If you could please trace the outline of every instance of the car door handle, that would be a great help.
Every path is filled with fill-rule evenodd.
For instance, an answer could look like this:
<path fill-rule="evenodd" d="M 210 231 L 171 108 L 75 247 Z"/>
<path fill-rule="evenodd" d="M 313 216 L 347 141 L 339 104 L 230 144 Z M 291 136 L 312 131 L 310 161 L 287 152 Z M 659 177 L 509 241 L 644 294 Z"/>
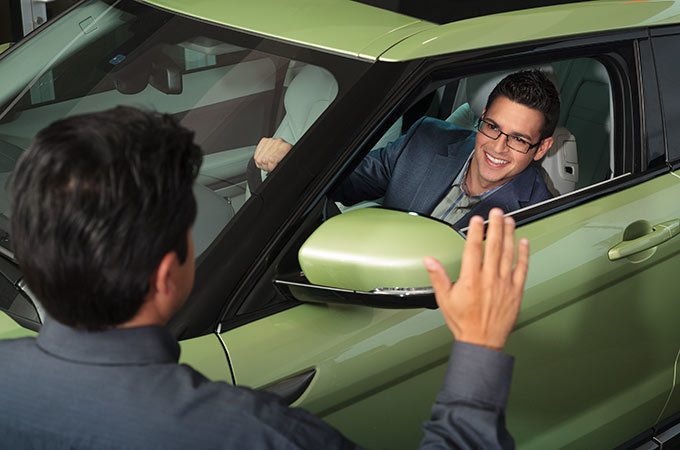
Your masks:
<path fill-rule="evenodd" d="M 280 397 L 289 405 L 298 399 L 305 391 L 313 379 L 316 373 L 316 369 L 310 369 L 297 375 L 284 379 L 262 388 L 261 390 L 276 394 Z"/>
<path fill-rule="evenodd" d="M 628 257 L 657 246 L 665 242 L 680 233 L 680 219 L 670 220 L 653 226 L 650 232 L 635 239 L 623 241 L 610 249 L 608 253 L 609 260 L 613 261 Z"/>

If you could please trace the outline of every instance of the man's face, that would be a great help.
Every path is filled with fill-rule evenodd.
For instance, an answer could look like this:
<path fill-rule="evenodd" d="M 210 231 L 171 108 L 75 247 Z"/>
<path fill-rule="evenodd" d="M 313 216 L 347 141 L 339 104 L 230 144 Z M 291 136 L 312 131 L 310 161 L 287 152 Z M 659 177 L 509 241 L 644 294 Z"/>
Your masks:
<path fill-rule="evenodd" d="M 523 171 L 532 160 L 540 160 L 552 144 L 553 138 L 546 138 L 536 147 L 523 154 L 507 147 L 505 135 L 501 135 L 495 140 L 488 137 L 478 131 L 476 138 L 475 150 L 472 158 L 466 183 L 471 194 L 478 195 L 505 183 Z M 484 119 L 497 127 L 504 133 L 520 137 L 532 144 L 538 143 L 541 136 L 540 130 L 544 122 L 544 118 L 541 112 L 510 100 L 506 97 L 500 95 L 483 114 Z"/>

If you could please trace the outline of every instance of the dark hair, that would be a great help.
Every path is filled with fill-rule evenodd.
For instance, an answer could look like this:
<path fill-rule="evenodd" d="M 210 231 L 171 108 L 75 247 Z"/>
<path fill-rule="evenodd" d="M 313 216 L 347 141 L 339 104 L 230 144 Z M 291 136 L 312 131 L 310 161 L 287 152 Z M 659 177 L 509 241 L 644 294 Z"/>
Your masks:
<path fill-rule="evenodd" d="M 544 121 L 541 131 L 541 140 L 552 136 L 558 121 L 560 112 L 560 101 L 558 92 L 552 81 L 540 70 L 533 69 L 516 72 L 507 76 L 499 82 L 488 97 L 486 107 L 487 111 L 497 97 L 504 96 L 512 101 L 540 111 L 543 115 Z"/>
<path fill-rule="evenodd" d="M 118 107 L 107 111 L 70 117 L 53 123 L 38 133 L 31 146 L 20 158 L 10 181 L 11 239 L 14 252 L 28 285 L 52 317 L 69 326 L 94 330 L 110 328 L 131 319 L 139 309 L 149 288 L 149 279 L 165 254 L 174 250 L 183 264 L 187 256 L 187 232 L 196 217 L 196 204 L 192 189 L 202 158 L 200 148 L 193 143 L 193 132 L 180 127 L 172 117 L 143 111 L 129 107 Z"/>

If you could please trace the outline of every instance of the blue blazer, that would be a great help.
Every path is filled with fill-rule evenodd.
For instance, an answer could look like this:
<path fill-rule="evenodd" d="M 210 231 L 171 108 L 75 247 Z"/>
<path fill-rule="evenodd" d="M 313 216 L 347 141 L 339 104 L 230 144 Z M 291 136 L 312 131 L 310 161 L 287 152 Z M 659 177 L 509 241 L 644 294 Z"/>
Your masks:
<path fill-rule="evenodd" d="M 331 199 L 350 205 L 363 201 L 384 197 L 383 207 L 416 212 L 422 215 L 429 215 L 446 194 L 474 148 L 476 133 L 441 120 L 425 117 L 417 121 L 407 133 L 385 147 L 371 151 L 351 174 L 331 194 Z M 507 213 L 548 199 L 552 197 L 539 171 L 530 164 L 526 169 L 479 203 L 466 215 L 453 225 L 456 229 L 466 227 L 472 215 L 481 215 L 486 219 L 492 207 L 499 207 Z"/>

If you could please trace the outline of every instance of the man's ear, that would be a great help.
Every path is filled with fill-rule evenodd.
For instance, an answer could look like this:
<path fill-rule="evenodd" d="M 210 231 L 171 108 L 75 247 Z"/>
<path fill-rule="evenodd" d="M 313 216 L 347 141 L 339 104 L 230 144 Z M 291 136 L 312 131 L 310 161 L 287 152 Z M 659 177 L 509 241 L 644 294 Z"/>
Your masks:
<path fill-rule="evenodd" d="M 177 287 L 173 278 L 173 267 L 179 263 L 177 254 L 173 251 L 165 254 L 158 266 L 156 270 L 152 275 L 150 282 L 150 289 L 156 290 L 156 293 L 164 296 L 168 296 L 173 294 Z"/>
<path fill-rule="evenodd" d="M 533 158 L 533 160 L 538 161 L 544 156 L 553 144 L 554 139 L 551 137 L 547 137 L 549 138 L 544 139 L 539 145 L 537 150 Z"/>

